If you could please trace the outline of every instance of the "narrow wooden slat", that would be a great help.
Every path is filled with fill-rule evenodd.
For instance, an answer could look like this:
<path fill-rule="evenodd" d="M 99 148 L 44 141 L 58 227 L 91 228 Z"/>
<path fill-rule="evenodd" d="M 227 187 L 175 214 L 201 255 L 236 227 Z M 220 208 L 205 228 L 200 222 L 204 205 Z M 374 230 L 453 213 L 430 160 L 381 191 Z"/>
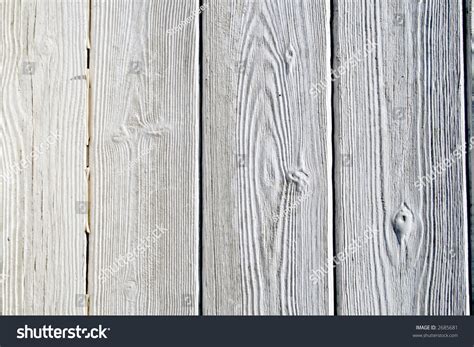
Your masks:
<path fill-rule="evenodd" d="M 465 76 L 467 83 L 466 87 L 467 101 L 466 107 L 468 123 L 468 137 L 470 138 L 474 136 L 474 121 L 473 117 L 474 113 L 474 90 L 473 86 L 474 82 L 474 66 L 473 62 L 474 58 L 474 22 L 473 18 L 474 10 L 474 1 L 470 0 L 466 0 L 465 5 L 465 20 L 466 24 L 465 31 L 468 35 L 465 35 L 466 43 L 465 52 L 466 60 L 465 60 L 467 76 Z M 473 185 L 474 179 L 474 152 L 471 151 L 468 158 L 469 176 L 468 175 L 470 189 L 469 193 L 470 199 L 469 203 L 470 231 L 470 248 L 471 270 L 470 277 L 471 283 L 470 298 L 471 300 L 470 309 L 471 314 L 474 306 L 474 284 L 473 282 L 474 272 L 474 208 L 473 204 L 474 200 L 474 189 Z"/>
<path fill-rule="evenodd" d="M 204 152 L 203 171 L 203 314 L 242 314 L 246 315 L 269 314 L 331 314 L 333 305 L 332 268 L 317 282 L 311 272 L 327 268 L 332 249 L 330 166 L 329 88 L 311 96 L 312 85 L 327 81 L 329 74 L 329 1 L 286 0 L 250 1 L 211 0 L 204 12 L 203 45 L 204 56 L 203 139 Z"/>
<path fill-rule="evenodd" d="M 414 1 L 336 0 L 334 4 L 333 38 L 334 64 L 336 72 L 333 103 L 335 138 L 335 220 L 337 257 L 342 259 L 336 269 L 337 314 L 397 315 L 413 314 L 436 315 L 461 315 L 469 313 L 469 299 L 467 253 L 467 223 L 465 143 L 462 1 Z"/>
<path fill-rule="evenodd" d="M 0 4 L 0 171 L 0 270 L 1 304 L 0 313 L 6 315 L 83 314 L 87 311 L 84 304 L 86 263 L 86 236 L 87 204 L 83 210 L 87 187 L 85 167 L 87 85 L 85 80 L 77 77 L 86 74 L 87 2 L 82 0 L 29 0 L 25 1 L 3 0 Z"/>
<path fill-rule="evenodd" d="M 91 185 L 91 220 L 89 274 L 90 314 L 102 314 L 198 314 L 198 308 L 198 110 L 198 25 L 196 13 L 199 3 L 195 0 L 160 0 L 114 1 L 94 0 L 92 4 L 91 59 L 91 84 L 92 92 L 90 173 Z M 182 22 L 180 29 L 171 30 Z"/>

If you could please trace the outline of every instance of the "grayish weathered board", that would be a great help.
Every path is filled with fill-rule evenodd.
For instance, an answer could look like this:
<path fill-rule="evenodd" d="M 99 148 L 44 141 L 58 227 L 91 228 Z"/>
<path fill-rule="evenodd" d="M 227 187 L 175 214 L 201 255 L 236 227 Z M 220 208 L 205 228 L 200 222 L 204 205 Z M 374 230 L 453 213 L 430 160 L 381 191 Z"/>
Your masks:
<path fill-rule="evenodd" d="M 86 292 L 86 222 L 87 210 L 83 210 L 87 187 L 85 167 L 86 139 L 86 109 L 87 81 L 74 78 L 86 72 L 87 1 L 28 0 L 24 1 L 9 0 L 0 2 L 0 174 L 0 217 L 1 223 L 0 236 L 0 315 L 69 315 L 86 313 L 81 298 Z"/>
<path fill-rule="evenodd" d="M 91 219 L 89 280 L 90 314 L 104 314 L 150 315 L 157 314 L 198 314 L 198 308 L 198 129 L 198 22 L 195 14 L 198 7 L 197 0 L 177 0 L 103 1 L 93 1 L 91 41 L 91 81 L 92 107 L 90 124 L 92 128 L 90 167 L 91 199 Z M 175 33 L 166 32 L 188 18 L 187 23 Z"/>
<path fill-rule="evenodd" d="M 337 254 L 344 259 L 336 268 L 337 314 L 397 315 L 413 314 L 436 315 L 461 315 L 469 313 L 469 299 L 467 253 L 466 165 L 464 149 L 460 149 L 465 142 L 462 11 L 462 1 L 410 1 L 340 0 L 334 2 L 333 36 L 335 69 L 343 68 L 334 84 L 335 174 L 335 218 Z M 354 59 L 366 46 L 371 43 L 362 58 Z M 430 178 L 420 178 L 435 172 Z M 445 167 L 437 166 L 447 160 Z"/>
<path fill-rule="evenodd" d="M 312 83 L 328 80 L 329 70 L 329 1 L 284 0 L 274 1 L 230 1 L 212 0 L 204 13 L 203 142 L 204 149 L 203 192 L 203 314 L 271 315 L 286 314 L 331 314 L 333 307 L 332 269 L 318 281 L 311 281 L 312 270 L 327 269 L 332 249 L 330 164 L 330 110 L 328 106 L 330 89 L 326 88 L 316 95 L 310 93 Z"/>

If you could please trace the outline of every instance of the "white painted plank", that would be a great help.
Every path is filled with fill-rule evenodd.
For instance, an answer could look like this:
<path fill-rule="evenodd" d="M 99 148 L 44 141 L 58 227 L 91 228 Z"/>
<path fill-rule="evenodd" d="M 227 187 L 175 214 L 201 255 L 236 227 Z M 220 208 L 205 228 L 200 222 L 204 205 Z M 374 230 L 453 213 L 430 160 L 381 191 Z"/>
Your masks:
<path fill-rule="evenodd" d="M 327 267 L 332 251 L 330 156 L 329 88 L 313 97 L 310 92 L 313 83 L 327 80 L 329 72 L 329 1 L 286 0 L 272 1 L 234 1 L 211 0 L 204 12 L 203 46 L 204 54 L 203 140 L 204 144 L 203 199 L 203 314 L 268 315 L 331 314 L 333 309 L 332 270 L 319 281 L 311 281 L 312 271 Z"/>
<path fill-rule="evenodd" d="M 466 109 L 468 124 L 468 134 L 469 138 L 474 137 L 474 121 L 473 117 L 474 113 L 474 90 L 473 86 L 474 82 L 474 66 L 473 62 L 474 58 L 474 22 L 473 18 L 474 8 L 474 1 L 470 0 L 466 0 L 465 7 L 465 16 L 466 22 L 465 33 L 466 55 L 465 60 L 467 76 L 465 76 L 467 82 L 466 89 L 467 102 Z M 474 295 L 474 285 L 472 281 L 474 274 L 474 259 L 473 255 L 474 245 L 474 208 L 473 204 L 474 198 L 474 190 L 473 186 L 474 178 L 474 153 L 472 150 L 468 157 L 469 176 L 468 177 L 470 184 L 468 185 L 470 189 L 469 193 L 470 199 L 469 203 L 470 229 L 470 243 L 471 271 L 470 275 L 471 281 L 471 290 L 470 292 L 471 304 L 470 303 L 471 313 L 474 306 L 473 293 Z"/>
<path fill-rule="evenodd" d="M 85 293 L 86 253 L 86 214 L 81 213 L 81 202 L 86 200 L 86 177 L 85 172 L 87 81 L 75 78 L 86 73 L 87 2 L 82 0 L 29 0 L 25 1 L 3 0 L 0 4 L 0 188 L 0 243 L 0 270 L 1 304 L 0 313 L 6 315 L 85 314 L 85 308 L 80 299 Z"/>
<path fill-rule="evenodd" d="M 195 14 L 199 3 L 195 0 L 170 0 L 110 1 L 94 0 L 92 8 L 91 62 L 92 107 L 91 120 L 91 216 L 89 286 L 91 314 L 151 315 L 158 314 L 198 314 L 198 207 L 198 23 Z M 186 22 L 175 32 L 167 32 L 181 23 Z"/>
<path fill-rule="evenodd" d="M 334 61 L 338 76 L 334 83 L 335 173 L 335 204 L 336 249 L 342 259 L 336 269 L 337 313 L 344 315 L 362 314 L 367 315 L 458 315 L 469 314 L 467 251 L 466 167 L 464 150 L 459 147 L 465 144 L 462 0 L 411 1 L 339 0 L 334 2 Z M 433 173 L 432 179 L 422 177 Z M 440 166 L 447 159 L 448 166 Z"/>

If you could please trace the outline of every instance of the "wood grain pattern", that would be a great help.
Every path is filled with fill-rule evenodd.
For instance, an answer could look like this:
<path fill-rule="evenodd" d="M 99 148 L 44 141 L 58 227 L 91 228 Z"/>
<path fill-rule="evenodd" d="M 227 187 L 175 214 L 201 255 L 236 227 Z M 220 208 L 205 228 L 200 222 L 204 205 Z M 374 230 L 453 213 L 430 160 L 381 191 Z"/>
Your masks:
<path fill-rule="evenodd" d="M 76 295 L 85 295 L 86 249 L 86 214 L 81 213 L 81 202 L 85 200 L 87 186 L 85 169 L 87 84 L 84 80 L 75 80 L 75 76 L 84 75 L 86 70 L 87 1 L 30 0 L 26 1 L 0 1 L 0 152 L 0 222 L 0 288 L 0 315 L 85 314 L 85 307 L 76 304 Z"/>
<path fill-rule="evenodd" d="M 464 315 L 470 312 L 468 250 L 468 221 L 472 220 L 474 146 L 471 96 L 469 54 L 462 45 L 471 46 L 469 0 L 158 0 L 0 0 L 0 315 L 158 315 L 212 315 Z"/>
<path fill-rule="evenodd" d="M 310 279 L 313 270 L 327 267 L 332 251 L 331 229 L 330 138 L 329 88 L 314 97 L 310 92 L 313 83 L 327 80 L 329 76 L 329 1 L 284 0 L 274 1 L 232 1 L 212 0 L 204 13 L 203 44 L 204 55 L 203 140 L 204 144 L 203 179 L 203 314 L 272 315 L 331 314 L 333 305 L 332 270 L 315 284 Z"/>
<path fill-rule="evenodd" d="M 399 315 L 412 314 L 435 315 L 461 315 L 469 313 L 469 300 L 467 254 L 467 221 L 465 148 L 460 147 L 465 143 L 462 11 L 462 1 L 407 1 L 338 0 L 334 2 L 334 65 L 336 69 L 346 66 L 334 82 L 335 176 L 335 203 L 336 250 L 344 259 L 336 268 L 337 314 Z M 375 43 L 375 50 L 347 68 L 347 62 L 369 42 Z M 375 231 L 364 237 L 370 228 Z"/>
<path fill-rule="evenodd" d="M 474 12 L 474 1 L 470 0 L 466 0 L 465 9 L 465 45 L 465 60 L 467 76 L 465 76 L 466 80 L 466 108 L 468 131 L 468 137 L 470 138 L 474 136 L 474 121 L 473 117 L 474 113 L 474 90 L 473 86 L 474 82 L 474 64 L 472 63 L 474 58 L 474 21 L 472 17 Z M 468 179 L 469 195 L 470 199 L 468 207 L 469 208 L 470 228 L 470 254 L 471 264 L 470 280 L 471 285 L 470 296 L 471 300 L 470 311 L 472 315 L 474 304 L 474 284 L 472 280 L 474 273 L 474 226 L 474 208 L 473 204 L 474 198 L 474 190 L 473 186 L 474 178 L 474 152 L 470 151 L 468 158 L 468 164 L 469 172 Z"/>
<path fill-rule="evenodd" d="M 198 314 L 198 176 L 198 23 L 196 13 L 199 3 L 194 0 L 177 0 L 93 1 L 92 12 L 91 53 L 91 82 L 92 92 L 90 177 L 91 191 L 91 217 L 89 283 L 90 313 L 94 315 L 101 314 L 149 315 L 156 314 Z M 167 32 L 183 22 L 181 28 L 172 32 Z"/>

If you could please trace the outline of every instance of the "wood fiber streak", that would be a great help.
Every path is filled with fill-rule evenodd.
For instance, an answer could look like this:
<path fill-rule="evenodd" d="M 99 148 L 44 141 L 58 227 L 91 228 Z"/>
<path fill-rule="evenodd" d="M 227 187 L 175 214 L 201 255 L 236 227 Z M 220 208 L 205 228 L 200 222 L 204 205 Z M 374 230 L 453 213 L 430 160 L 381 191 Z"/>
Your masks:
<path fill-rule="evenodd" d="M 474 22 L 473 18 L 474 8 L 474 1 L 470 0 L 466 0 L 465 11 L 466 26 L 465 31 L 469 30 L 468 35 L 465 36 L 467 46 L 465 47 L 467 68 L 465 69 L 468 75 L 466 79 L 467 83 L 466 88 L 467 100 L 468 104 L 466 105 L 469 129 L 468 128 L 469 138 L 474 136 L 474 63 Z M 470 199 L 469 203 L 470 233 L 470 264 L 471 270 L 470 274 L 471 284 L 470 297 L 471 301 L 470 310 L 471 314 L 474 307 L 474 283 L 472 279 L 474 278 L 474 151 L 469 152 L 469 160 L 468 165 L 469 169 L 470 189 L 469 193 Z"/>
<path fill-rule="evenodd" d="M 334 70 L 341 69 L 334 81 L 335 177 L 335 224 L 336 252 L 342 259 L 336 269 L 337 314 L 346 315 L 469 315 L 469 299 L 467 253 L 467 224 L 466 179 L 465 143 L 462 1 L 412 1 L 338 0 L 333 3 Z"/>
<path fill-rule="evenodd" d="M 210 0 L 204 13 L 203 44 L 203 94 L 203 313 L 210 315 L 274 315 L 331 314 L 333 305 L 332 269 L 319 281 L 311 281 L 311 275 L 314 270 L 327 267 L 332 248 L 330 165 L 328 88 L 316 95 L 310 95 L 312 84 L 327 80 L 329 75 L 329 1 L 289 0 L 248 1 Z"/>
<path fill-rule="evenodd" d="M 92 109 L 91 118 L 91 220 L 89 277 L 90 313 L 94 315 L 190 315 L 198 313 L 198 213 L 199 209 L 198 198 L 198 31 L 197 0 L 164 0 L 110 1 L 94 0 L 92 5 L 91 62 Z M 166 32 L 188 18 L 188 23 L 175 33 Z"/>
<path fill-rule="evenodd" d="M 0 233 L 0 315 L 66 315 L 85 314 L 85 307 L 76 298 L 85 294 L 86 250 L 86 214 L 79 213 L 82 201 L 86 200 L 86 174 L 85 170 L 87 85 L 85 80 L 74 79 L 75 76 L 84 75 L 86 70 L 87 1 L 29 0 L 25 1 L 3 0 L 0 4 L 0 217 L 1 224 Z"/>

